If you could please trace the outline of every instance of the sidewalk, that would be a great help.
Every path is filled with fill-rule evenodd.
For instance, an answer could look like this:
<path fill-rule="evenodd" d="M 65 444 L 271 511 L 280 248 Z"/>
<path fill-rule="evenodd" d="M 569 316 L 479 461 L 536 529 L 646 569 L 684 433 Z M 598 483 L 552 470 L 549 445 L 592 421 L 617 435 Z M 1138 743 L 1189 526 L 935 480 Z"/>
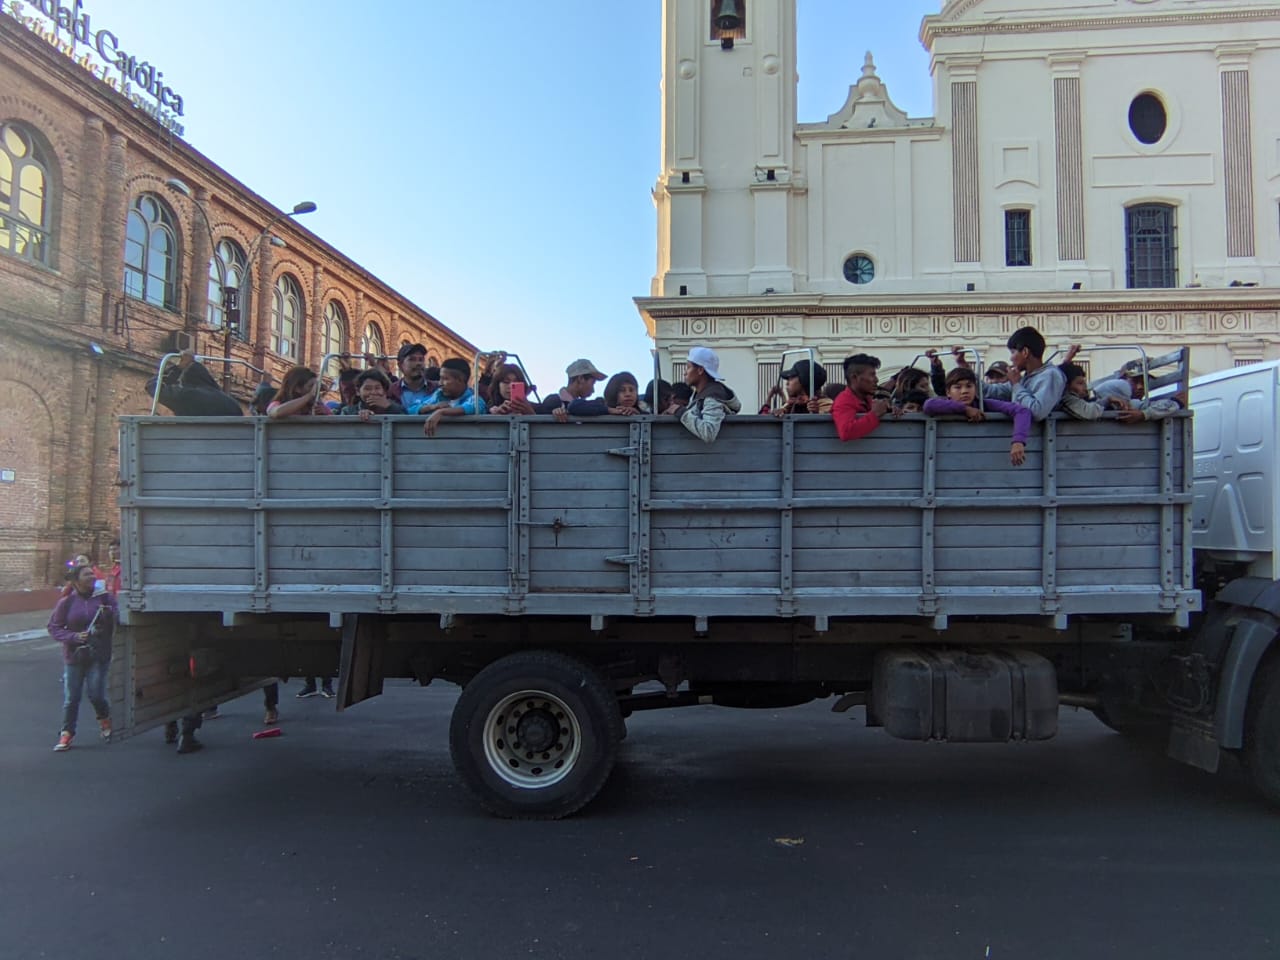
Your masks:
<path fill-rule="evenodd" d="M 0 615 L 0 644 L 47 637 L 46 625 L 50 614 L 49 610 L 31 612 L 4 614 Z"/>

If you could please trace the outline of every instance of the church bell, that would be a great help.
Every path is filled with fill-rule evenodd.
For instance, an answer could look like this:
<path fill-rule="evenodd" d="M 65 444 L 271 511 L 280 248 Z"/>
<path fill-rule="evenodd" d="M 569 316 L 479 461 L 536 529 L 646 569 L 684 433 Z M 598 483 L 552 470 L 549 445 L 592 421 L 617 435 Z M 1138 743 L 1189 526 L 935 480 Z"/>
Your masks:
<path fill-rule="evenodd" d="M 719 0 L 718 7 L 714 20 L 716 27 L 723 31 L 733 31 L 741 28 L 742 22 L 741 11 L 737 0 Z"/>

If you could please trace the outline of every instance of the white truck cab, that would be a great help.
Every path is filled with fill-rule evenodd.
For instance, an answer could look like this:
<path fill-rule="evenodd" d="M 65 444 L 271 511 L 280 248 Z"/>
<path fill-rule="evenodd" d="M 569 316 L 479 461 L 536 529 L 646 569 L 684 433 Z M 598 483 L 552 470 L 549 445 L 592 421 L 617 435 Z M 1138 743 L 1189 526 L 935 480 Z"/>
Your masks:
<path fill-rule="evenodd" d="M 1192 380 L 1189 400 L 1194 411 L 1193 548 L 1204 562 L 1223 568 L 1235 568 L 1237 574 L 1275 579 L 1275 557 L 1280 550 L 1277 501 L 1280 496 L 1280 480 L 1275 471 L 1280 438 L 1277 405 L 1280 400 L 1280 361 L 1269 361 L 1217 372 Z"/>

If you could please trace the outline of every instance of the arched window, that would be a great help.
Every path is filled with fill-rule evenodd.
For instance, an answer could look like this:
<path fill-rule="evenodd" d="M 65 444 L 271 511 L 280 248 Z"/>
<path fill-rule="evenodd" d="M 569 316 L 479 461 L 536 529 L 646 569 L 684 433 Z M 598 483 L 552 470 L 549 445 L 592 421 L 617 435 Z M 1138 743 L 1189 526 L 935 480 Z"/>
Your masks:
<path fill-rule="evenodd" d="M 347 352 L 347 322 L 345 312 L 337 301 L 330 301 L 326 307 L 324 317 L 323 340 L 322 344 L 324 354 L 337 354 Z M 337 360 L 331 360 L 325 374 L 337 377 L 341 367 Z"/>
<path fill-rule="evenodd" d="M 1126 255 L 1126 276 L 1128 288 L 1171 288 L 1177 286 L 1175 208 L 1167 204 L 1152 203 L 1132 206 L 1125 210 Z"/>
<path fill-rule="evenodd" d="M 373 323 L 368 323 L 361 338 L 361 352 L 371 354 L 376 357 L 383 355 L 385 351 L 383 338 L 380 329 Z"/>
<path fill-rule="evenodd" d="M 135 202 L 127 217 L 124 282 L 127 295 L 167 309 L 176 309 L 177 303 L 178 236 L 172 211 L 163 200 L 153 194 L 141 194 Z"/>
<path fill-rule="evenodd" d="M 50 164 L 42 148 L 29 130 L 15 123 L 0 124 L 0 251 L 49 266 L 51 259 Z"/>
<path fill-rule="evenodd" d="M 233 240 L 224 238 L 218 242 L 210 261 L 207 315 L 208 323 L 216 327 L 222 327 L 226 321 L 224 306 L 224 287 L 234 288 L 238 296 L 240 323 L 234 332 L 241 338 L 245 338 L 245 318 L 250 317 L 249 302 L 251 285 L 248 281 L 249 271 L 245 251 Z"/>
<path fill-rule="evenodd" d="M 280 356 L 295 360 L 298 358 L 298 342 L 304 315 L 304 302 L 299 284 L 290 274 L 284 274 L 277 281 L 273 289 L 271 349 Z"/>

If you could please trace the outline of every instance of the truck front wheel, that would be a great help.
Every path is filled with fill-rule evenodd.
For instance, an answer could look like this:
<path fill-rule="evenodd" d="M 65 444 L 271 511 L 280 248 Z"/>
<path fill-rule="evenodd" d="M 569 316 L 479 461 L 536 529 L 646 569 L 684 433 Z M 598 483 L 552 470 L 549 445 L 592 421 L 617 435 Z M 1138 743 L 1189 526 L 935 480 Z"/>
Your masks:
<path fill-rule="evenodd" d="M 1274 653 L 1262 663 L 1255 676 L 1246 715 L 1245 738 L 1242 758 L 1255 786 L 1266 799 L 1275 804 L 1280 804 L 1280 656 Z"/>
<path fill-rule="evenodd" d="M 611 773 L 624 726 L 616 697 L 593 666 L 564 655 L 545 651 L 528 651 L 507 656 L 483 669 L 464 688 L 453 711 L 450 729 L 450 751 L 456 769 L 483 807 L 498 816 L 522 819 L 557 819 L 577 812 L 595 797 Z"/>

